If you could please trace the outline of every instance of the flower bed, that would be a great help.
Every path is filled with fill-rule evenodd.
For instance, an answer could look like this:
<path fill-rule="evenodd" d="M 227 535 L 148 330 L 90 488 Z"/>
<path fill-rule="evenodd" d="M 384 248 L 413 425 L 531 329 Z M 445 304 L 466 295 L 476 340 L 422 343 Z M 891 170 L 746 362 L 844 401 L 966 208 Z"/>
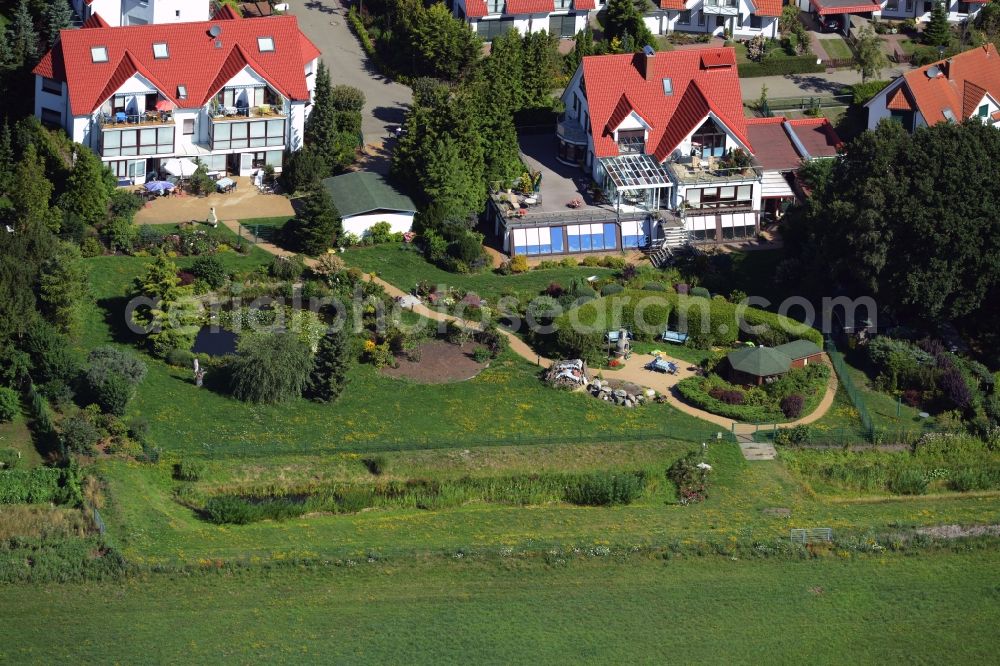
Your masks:
<path fill-rule="evenodd" d="M 823 397 L 830 370 L 826 365 L 816 364 L 800 369 L 794 369 L 773 383 L 760 386 L 743 386 L 731 384 L 721 377 L 714 374 L 704 377 L 690 377 L 679 382 L 676 387 L 685 402 L 711 413 L 743 422 L 782 422 L 796 419 L 811 412 Z"/>

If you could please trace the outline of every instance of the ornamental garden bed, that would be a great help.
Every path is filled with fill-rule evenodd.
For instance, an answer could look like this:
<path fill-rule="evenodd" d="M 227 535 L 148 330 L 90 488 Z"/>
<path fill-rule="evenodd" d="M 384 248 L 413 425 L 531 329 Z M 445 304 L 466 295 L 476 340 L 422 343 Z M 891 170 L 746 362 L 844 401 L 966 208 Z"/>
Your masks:
<path fill-rule="evenodd" d="M 710 372 L 707 376 L 686 378 L 677 384 L 677 389 L 684 401 L 703 410 L 722 416 L 745 422 L 782 422 L 797 419 L 812 412 L 822 399 L 831 369 L 824 364 L 813 364 L 800 369 L 794 369 L 771 382 L 753 386 L 731 383 L 715 372 Z"/>
<path fill-rule="evenodd" d="M 476 351 L 486 349 L 481 345 L 469 342 L 460 345 L 441 340 L 432 340 L 419 345 L 417 354 L 403 355 L 396 357 L 396 367 L 387 366 L 381 369 L 382 374 L 399 379 L 407 379 L 418 383 L 429 384 L 456 382 L 472 379 L 488 366 L 488 361 L 476 361 Z"/>

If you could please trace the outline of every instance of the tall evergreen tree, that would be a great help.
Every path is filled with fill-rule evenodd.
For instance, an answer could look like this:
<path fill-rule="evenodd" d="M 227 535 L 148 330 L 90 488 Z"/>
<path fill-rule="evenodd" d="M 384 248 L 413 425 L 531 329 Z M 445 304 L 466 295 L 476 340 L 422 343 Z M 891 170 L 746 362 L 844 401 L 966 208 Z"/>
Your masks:
<path fill-rule="evenodd" d="M 521 108 L 532 108 L 551 107 L 553 84 L 559 69 L 558 38 L 544 31 L 526 34 L 523 39 L 523 70 L 522 84 L 525 96 L 525 101 Z"/>
<path fill-rule="evenodd" d="M 15 171 L 15 186 L 9 195 L 22 228 L 45 223 L 47 219 L 53 187 L 52 183 L 46 178 L 44 163 L 38 155 L 34 143 L 29 143 Z"/>
<path fill-rule="evenodd" d="M 59 39 L 60 31 L 70 27 L 72 18 L 72 9 L 67 0 L 50 0 L 45 12 L 46 28 L 46 36 L 48 44 L 50 48 L 56 44 Z"/>
<path fill-rule="evenodd" d="M 0 127 L 0 197 L 9 197 L 13 189 L 15 166 L 11 132 L 9 124 L 4 120 L 2 127 Z"/>
<path fill-rule="evenodd" d="M 42 264 L 39 279 L 39 297 L 43 313 L 49 321 L 64 333 L 73 334 L 78 333 L 81 320 L 81 309 L 88 290 L 88 273 L 77 246 L 71 243 L 61 242 L 57 251 Z"/>
<path fill-rule="evenodd" d="M 309 255 L 317 255 L 336 245 L 342 233 L 342 224 L 340 216 L 333 201 L 325 187 L 320 186 L 304 199 L 301 209 L 292 226 L 292 240 L 299 250 Z"/>
<path fill-rule="evenodd" d="M 321 402 L 333 402 L 337 400 L 344 390 L 348 382 L 347 375 L 351 362 L 351 349 L 350 342 L 343 329 L 331 331 L 320 340 L 308 385 L 309 396 L 314 400 Z"/>
<path fill-rule="evenodd" d="M 106 219 L 110 200 L 110 195 L 104 177 L 105 168 L 99 159 L 88 149 L 83 146 L 75 146 L 75 162 L 69 176 L 66 189 L 61 198 L 60 204 L 63 211 L 76 217 L 87 224 L 97 226 Z"/>
<path fill-rule="evenodd" d="M 616 39 L 620 41 L 624 46 L 627 42 L 629 47 L 626 51 L 640 51 L 647 45 L 655 47 L 655 40 L 651 33 L 645 25 L 642 12 L 636 7 L 635 0 L 608 0 L 605 22 L 605 38 L 610 42 Z M 647 0 L 638 0 L 645 6 Z"/>
<path fill-rule="evenodd" d="M 306 145 L 311 147 L 315 153 L 325 158 L 337 152 L 337 133 L 336 110 L 333 104 L 330 74 L 324 62 L 320 61 L 316 74 L 313 107 L 304 127 L 304 138 Z"/>
<path fill-rule="evenodd" d="M 948 23 L 946 10 L 943 2 L 938 0 L 933 3 L 929 21 L 922 34 L 922 39 L 925 44 L 936 46 L 947 46 L 950 40 L 950 27 Z"/>
<path fill-rule="evenodd" d="M 18 67 L 34 64 L 39 52 L 38 38 L 33 19 L 27 0 L 20 0 L 12 24 L 11 30 L 13 38 L 12 43 L 12 50 L 15 63 Z"/>

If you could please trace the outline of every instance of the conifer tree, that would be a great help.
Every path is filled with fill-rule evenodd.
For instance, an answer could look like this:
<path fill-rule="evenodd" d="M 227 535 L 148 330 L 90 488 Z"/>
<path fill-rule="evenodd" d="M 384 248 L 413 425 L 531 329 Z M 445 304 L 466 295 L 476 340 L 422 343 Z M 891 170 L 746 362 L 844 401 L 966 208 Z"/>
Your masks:
<path fill-rule="evenodd" d="M 38 155 L 34 143 L 29 143 L 25 149 L 24 154 L 15 171 L 15 185 L 10 194 L 11 200 L 22 227 L 46 223 L 53 187 L 52 183 L 46 178 L 44 163 Z"/>
<path fill-rule="evenodd" d="M 60 31 L 70 27 L 72 16 L 72 9 L 67 0 L 49 0 L 49 4 L 46 8 L 45 16 L 46 22 L 46 36 L 48 44 L 50 48 L 56 44 L 59 39 Z"/>
<path fill-rule="evenodd" d="M 106 219 L 110 199 L 110 195 L 104 181 L 104 167 L 98 158 L 89 150 L 82 146 L 77 146 L 75 153 L 75 162 L 67 181 L 67 188 L 60 201 L 63 211 L 76 217 L 87 224 L 97 226 Z"/>
<path fill-rule="evenodd" d="M 309 196 L 304 199 L 302 207 L 292 227 L 292 240 L 299 250 L 309 255 L 317 255 L 336 245 L 342 233 L 342 224 L 340 216 L 333 201 L 325 187 L 319 186 Z"/>
<path fill-rule="evenodd" d="M 39 48 L 38 43 L 38 36 L 35 30 L 33 18 L 27 0 L 20 0 L 13 19 L 11 32 L 13 36 L 12 50 L 15 63 L 17 67 L 33 64 L 38 55 Z"/>
<path fill-rule="evenodd" d="M 351 361 L 351 348 L 344 329 L 331 331 L 320 340 L 308 386 L 308 393 L 312 399 L 321 402 L 333 402 L 337 400 L 344 390 L 348 382 L 347 375 Z"/>
<path fill-rule="evenodd" d="M 929 22 L 923 32 L 922 37 L 924 43 L 935 46 L 946 46 L 950 40 L 950 29 L 945 8 L 944 3 L 940 1 L 935 1 L 931 10 Z"/>
<path fill-rule="evenodd" d="M 317 70 L 313 106 L 304 128 L 304 139 L 307 146 L 311 147 L 316 154 L 326 159 L 337 152 L 337 131 L 336 110 L 333 104 L 331 78 L 325 63 L 321 61 Z"/>

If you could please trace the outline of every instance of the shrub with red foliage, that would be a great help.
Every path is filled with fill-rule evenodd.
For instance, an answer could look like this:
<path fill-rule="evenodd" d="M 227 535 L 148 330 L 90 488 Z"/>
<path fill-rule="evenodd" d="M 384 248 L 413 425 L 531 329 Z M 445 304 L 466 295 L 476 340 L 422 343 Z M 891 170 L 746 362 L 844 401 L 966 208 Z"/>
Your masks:
<path fill-rule="evenodd" d="M 565 289 L 557 282 L 553 282 L 548 285 L 545 291 L 546 295 L 556 298 L 560 297 L 565 293 Z"/>
<path fill-rule="evenodd" d="M 939 387 L 945 396 L 957 407 L 962 409 L 966 409 L 970 407 L 973 401 L 973 396 L 963 376 L 956 368 L 952 367 L 944 372 L 940 377 L 938 381 Z"/>
<path fill-rule="evenodd" d="M 796 394 L 791 394 L 781 399 L 780 407 L 786 418 L 796 418 L 801 414 L 804 404 L 804 399 L 802 395 Z"/>
<path fill-rule="evenodd" d="M 907 389 L 902 394 L 902 401 L 911 407 L 917 407 L 921 405 L 923 401 L 923 392 L 916 389 Z"/>
<path fill-rule="evenodd" d="M 745 401 L 745 396 L 743 392 L 738 390 L 728 390 L 723 392 L 721 400 L 727 404 L 734 405 L 742 405 Z"/>
<path fill-rule="evenodd" d="M 177 276 L 180 280 L 180 285 L 185 286 L 193 284 L 195 280 L 195 276 L 191 273 L 186 271 L 178 271 Z"/>

